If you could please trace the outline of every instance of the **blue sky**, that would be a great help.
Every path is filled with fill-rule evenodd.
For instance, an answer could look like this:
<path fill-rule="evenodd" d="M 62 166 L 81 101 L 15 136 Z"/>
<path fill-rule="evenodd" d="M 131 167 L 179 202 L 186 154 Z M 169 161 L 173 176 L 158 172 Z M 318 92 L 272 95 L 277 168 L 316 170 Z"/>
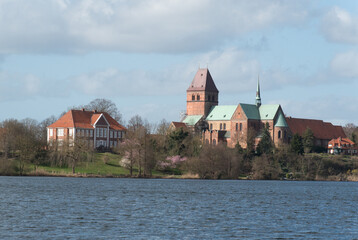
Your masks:
<path fill-rule="evenodd" d="M 122 1 L 106 0 L 102 1 L 88 0 L 0 0 L 0 121 L 10 118 L 23 119 L 29 117 L 40 121 L 52 115 L 57 116 L 70 107 L 86 104 L 96 98 L 106 98 L 115 102 L 126 121 L 137 113 L 153 124 L 163 119 L 176 122 L 186 107 L 186 91 L 199 66 L 208 67 L 220 92 L 218 104 L 254 103 L 257 77 L 260 75 L 262 104 L 281 104 L 286 116 L 319 119 L 343 125 L 350 122 L 358 125 L 358 1 L 289 1 L 280 0 L 222 1 L 200 0 L 192 1 L 174 0 Z"/>

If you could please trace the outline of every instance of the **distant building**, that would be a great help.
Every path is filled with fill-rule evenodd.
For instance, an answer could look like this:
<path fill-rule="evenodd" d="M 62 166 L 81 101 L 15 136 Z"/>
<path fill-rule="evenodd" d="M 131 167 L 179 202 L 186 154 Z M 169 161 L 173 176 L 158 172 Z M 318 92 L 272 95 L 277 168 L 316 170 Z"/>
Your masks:
<path fill-rule="evenodd" d="M 261 105 L 259 81 L 258 83 L 256 97 L 256 104 L 250 104 L 226 105 L 218 106 L 219 98 L 218 91 L 208 69 L 204 69 L 199 69 L 194 78 L 187 91 L 187 116 L 181 121 L 191 128 L 203 132 L 203 141 L 210 144 L 215 144 L 222 142 L 230 147 L 234 147 L 238 142 L 244 149 L 247 145 L 247 139 L 250 134 L 254 136 L 256 143 L 260 141 L 260 134 L 264 126 L 268 124 L 272 139 L 275 144 L 288 143 L 289 129 L 282 109 L 280 105 Z"/>
<path fill-rule="evenodd" d="M 257 86 L 255 104 L 246 104 L 240 103 L 236 105 L 219 105 L 219 92 L 209 71 L 206 67 L 198 70 L 187 90 L 186 100 L 187 104 L 186 114 L 181 122 L 185 124 L 191 130 L 202 134 L 203 142 L 215 145 L 221 142 L 230 147 L 234 147 L 238 142 L 243 148 L 247 148 L 247 139 L 253 137 L 256 145 L 261 139 L 262 129 L 268 125 L 273 143 L 277 146 L 289 143 L 293 134 L 297 133 L 301 135 L 308 127 L 313 131 L 315 139 L 315 145 L 327 148 L 328 142 L 333 138 L 346 137 L 341 126 L 334 126 L 321 120 L 316 120 L 292 118 L 286 118 L 284 112 L 279 104 L 261 104 L 260 87 L 258 80 Z M 174 129 L 177 126 L 173 125 Z"/>
<path fill-rule="evenodd" d="M 333 139 L 328 142 L 328 153 L 333 154 L 356 155 L 357 155 L 358 151 L 358 148 L 354 142 L 347 138 L 338 137 L 340 138 Z"/>
<path fill-rule="evenodd" d="M 328 142 L 332 139 L 339 138 L 347 138 L 342 127 L 333 125 L 331 123 L 325 122 L 321 120 L 305 119 L 286 117 L 286 121 L 292 133 L 293 134 L 297 134 L 301 136 L 308 128 L 312 130 L 314 137 L 314 146 L 325 148 L 329 147 L 328 146 Z"/>
<path fill-rule="evenodd" d="M 70 145 L 78 138 L 80 138 L 89 144 L 87 145 L 95 148 L 100 147 L 109 148 L 118 146 L 125 136 L 126 128 L 124 127 L 115 120 L 106 112 L 89 111 L 81 110 L 70 110 L 54 123 L 47 127 L 47 140 L 50 145 L 55 142 L 60 145 L 67 141 Z"/>

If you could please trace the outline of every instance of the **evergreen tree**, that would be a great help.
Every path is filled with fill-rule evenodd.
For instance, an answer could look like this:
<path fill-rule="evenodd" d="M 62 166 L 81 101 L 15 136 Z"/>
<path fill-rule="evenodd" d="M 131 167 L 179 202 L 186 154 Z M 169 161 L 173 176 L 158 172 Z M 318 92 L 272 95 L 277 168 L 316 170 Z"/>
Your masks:
<path fill-rule="evenodd" d="M 304 150 L 303 144 L 302 142 L 302 138 L 299 134 L 295 133 L 297 134 L 294 134 L 290 144 L 291 150 L 293 152 L 297 154 L 303 154 Z"/>
<path fill-rule="evenodd" d="M 269 126 L 267 123 L 263 129 L 262 134 L 261 132 L 262 137 L 258 145 L 256 150 L 258 155 L 264 154 L 262 153 L 268 154 L 272 153 L 274 148 L 273 144 L 269 130 Z"/>
<path fill-rule="evenodd" d="M 314 144 L 314 136 L 313 131 L 309 128 L 307 128 L 303 134 L 303 138 L 302 140 L 305 153 L 308 153 L 312 151 Z"/>

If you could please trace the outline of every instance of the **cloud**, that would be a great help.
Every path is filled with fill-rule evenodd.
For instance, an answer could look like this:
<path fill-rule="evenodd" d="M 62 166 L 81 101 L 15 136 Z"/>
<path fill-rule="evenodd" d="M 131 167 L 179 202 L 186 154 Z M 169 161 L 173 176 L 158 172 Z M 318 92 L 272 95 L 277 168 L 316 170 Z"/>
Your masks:
<path fill-rule="evenodd" d="M 353 44 L 358 44 L 358 17 L 341 8 L 337 7 L 333 7 L 326 13 L 322 19 L 321 24 L 321 30 L 326 38 L 330 41 L 335 42 Z"/>
<path fill-rule="evenodd" d="M 149 52 L 174 53 L 210 50 L 231 39 L 235 39 L 250 31 L 266 29 L 271 27 L 303 24 L 309 15 L 309 1 L 268 1 L 264 0 L 248 1 L 237 1 L 231 0 L 223 1 L 205 0 L 189 1 L 176 0 L 170 1 L 164 0 L 114 1 L 108 0 L 104 1 L 86 0 L 73 1 L 61 0 L 50 0 L 46 1 L 36 0 L 30 1 L 9 0 L 0 2 L 0 54 L 21 53 L 27 52 L 34 53 L 54 53 L 63 52 L 76 53 L 105 50 L 129 52 Z"/>
<path fill-rule="evenodd" d="M 358 51 L 354 50 L 351 50 L 346 52 L 337 54 L 332 60 L 330 64 L 331 68 L 332 71 L 337 75 L 342 77 L 351 78 L 357 78 L 358 76 L 358 67 L 357 69 L 358 63 Z"/>

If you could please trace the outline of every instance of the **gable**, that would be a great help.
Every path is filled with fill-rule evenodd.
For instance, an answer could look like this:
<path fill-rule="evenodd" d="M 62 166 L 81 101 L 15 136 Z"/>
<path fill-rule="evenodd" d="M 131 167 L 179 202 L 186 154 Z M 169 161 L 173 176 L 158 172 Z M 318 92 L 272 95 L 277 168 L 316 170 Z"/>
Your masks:
<path fill-rule="evenodd" d="M 263 120 L 272 120 L 274 119 L 279 108 L 279 105 L 275 104 L 276 105 L 261 105 L 259 108 L 260 119 Z"/>
<path fill-rule="evenodd" d="M 96 121 L 95 125 L 98 126 L 108 126 L 108 123 L 103 114 L 100 115 L 100 116 Z"/>

